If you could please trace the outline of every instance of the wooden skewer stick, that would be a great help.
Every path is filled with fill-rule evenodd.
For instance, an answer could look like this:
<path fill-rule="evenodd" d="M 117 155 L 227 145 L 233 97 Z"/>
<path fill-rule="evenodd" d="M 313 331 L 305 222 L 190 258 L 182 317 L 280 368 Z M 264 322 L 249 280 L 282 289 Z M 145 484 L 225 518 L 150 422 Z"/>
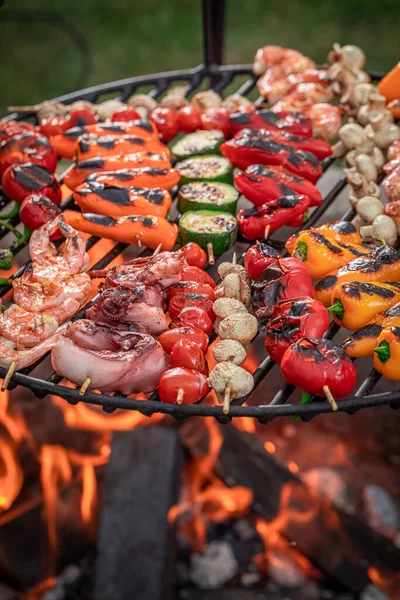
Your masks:
<path fill-rule="evenodd" d="M 88 388 L 91 382 L 91 378 L 90 377 L 86 377 L 80 389 L 79 393 L 82 397 L 84 395 Z"/>
<path fill-rule="evenodd" d="M 153 256 L 154 256 L 158 255 L 160 252 L 162 247 L 162 243 L 160 243 L 155 250 L 154 249 Z"/>
<path fill-rule="evenodd" d="M 142 245 L 141 240 L 139 235 L 136 236 L 138 246 L 141 247 Z"/>
<path fill-rule="evenodd" d="M 181 388 L 179 388 L 178 391 L 176 401 L 178 404 L 182 404 L 184 396 L 184 390 Z"/>
<path fill-rule="evenodd" d="M 237 257 L 236 252 L 234 252 L 232 258 L 232 264 L 236 264 L 237 262 Z"/>
<path fill-rule="evenodd" d="M 212 243 L 208 243 L 207 245 L 207 249 L 208 253 L 209 264 L 213 265 L 215 262 L 213 247 Z"/>
<path fill-rule="evenodd" d="M 270 225 L 266 225 L 264 232 L 264 239 L 267 239 L 269 235 L 270 229 Z"/>
<path fill-rule="evenodd" d="M 230 404 L 230 398 L 231 390 L 229 382 L 225 388 L 224 395 L 223 408 L 223 412 L 225 415 L 229 414 Z"/>
<path fill-rule="evenodd" d="M 331 406 L 333 411 L 337 411 L 338 410 L 338 406 L 328 386 L 326 384 L 324 387 L 323 385 L 323 390 L 326 397 Z"/>
<path fill-rule="evenodd" d="M 7 372 L 2 385 L 1 387 L 1 391 L 5 391 L 6 390 L 13 375 L 16 369 L 16 363 L 14 360 L 10 365 Z"/>

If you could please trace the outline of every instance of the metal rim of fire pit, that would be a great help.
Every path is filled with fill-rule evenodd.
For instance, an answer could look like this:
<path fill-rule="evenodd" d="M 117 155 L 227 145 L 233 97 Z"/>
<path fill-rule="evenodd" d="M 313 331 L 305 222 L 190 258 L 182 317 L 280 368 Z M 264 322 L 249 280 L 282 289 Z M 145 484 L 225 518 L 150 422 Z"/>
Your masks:
<path fill-rule="evenodd" d="M 295 388 L 285 383 L 268 404 L 251 406 L 243 405 L 275 365 L 269 357 L 265 358 L 253 374 L 255 384 L 253 392 L 245 397 L 231 401 L 229 416 L 223 414 L 222 406 L 201 404 L 179 405 L 160 402 L 156 391 L 148 400 L 131 399 L 118 394 L 111 396 L 88 391 L 82 397 L 77 389 L 60 385 L 61 378 L 54 371 L 46 380 L 29 375 L 48 355 L 47 354 L 32 365 L 14 374 L 10 383 L 9 390 L 19 385 L 29 388 L 37 397 L 42 398 L 49 394 L 60 397 L 74 405 L 81 401 L 101 406 L 105 412 L 112 413 L 118 408 L 138 411 L 147 416 L 157 413 L 171 415 L 179 420 L 194 416 L 212 416 L 222 423 L 227 423 L 234 417 L 253 417 L 265 424 L 279 416 L 298 416 L 305 422 L 320 414 L 333 412 L 330 406 L 324 399 L 314 399 L 310 404 L 286 404 Z M 247 95 L 254 89 L 257 79 L 252 72 L 252 65 L 222 65 L 222 26 L 224 13 L 219 12 L 223 3 L 204 0 L 203 6 L 205 49 L 205 62 L 195 68 L 134 77 L 88 88 L 55 98 L 55 101 L 70 103 L 77 100 L 100 101 L 102 96 L 112 93 L 124 102 L 142 86 L 155 86 L 148 94 L 157 99 L 175 82 L 187 83 L 187 93 L 192 94 L 208 77 L 214 90 L 220 93 L 238 77 L 247 76 L 246 81 L 236 89 L 235 93 Z M 353 414 L 362 409 L 377 406 L 389 405 L 393 408 L 400 408 L 400 391 L 371 394 L 381 375 L 373 368 L 369 374 L 351 398 L 340 401 L 338 411 Z M 346 186 L 346 179 L 343 175 L 326 195 L 322 204 L 315 209 L 299 229 L 305 229 L 315 224 L 323 215 Z M 94 265 L 91 269 L 103 269 L 126 248 L 127 244 L 115 243 L 114 247 Z M 326 336 L 331 339 L 340 328 L 332 322 Z M 93 300 L 70 320 L 73 321 L 83 317 Z M 62 208 L 73 208 L 72 196 L 62 202 Z M 88 250 L 97 243 L 100 239 L 92 236 L 87 242 Z M 326 159 L 323 164 L 324 172 L 334 163 L 334 159 Z M 350 208 L 342 218 L 347 221 L 355 215 L 354 211 Z M 382 77 L 382 73 L 370 72 L 371 79 L 378 80 Z M 21 275 L 27 265 L 23 265 L 12 277 L 12 279 Z M 12 286 L 0 286 L 0 295 L 4 295 Z M 8 370 L 0 366 L 0 377 L 4 378 Z M 9 232 L 3 226 L 0 230 L 0 239 Z M 27 119 L 27 115 L 10 115 L 10 118 Z M 9 201 L 5 198 L 0 198 L 0 209 Z M 234 248 L 223 255 L 227 259 L 231 257 Z M 17 225 L 20 221 L 15 217 L 10 223 Z M 143 250 L 142 255 L 149 255 L 149 250 Z M 248 247 L 253 244 L 247 242 Z"/>

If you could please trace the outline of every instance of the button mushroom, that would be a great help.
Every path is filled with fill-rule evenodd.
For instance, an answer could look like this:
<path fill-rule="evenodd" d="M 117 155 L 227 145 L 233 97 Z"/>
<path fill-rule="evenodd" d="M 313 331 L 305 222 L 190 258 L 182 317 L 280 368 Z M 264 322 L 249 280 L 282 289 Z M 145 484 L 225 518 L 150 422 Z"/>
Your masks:
<path fill-rule="evenodd" d="M 372 196 L 365 196 L 358 201 L 356 208 L 358 215 L 367 223 L 372 223 L 376 217 L 384 213 L 384 206 L 382 202 L 378 199 Z"/>
<path fill-rule="evenodd" d="M 248 285 L 251 281 L 244 266 L 239 264 L 227 262 L 224 262 L 219 265 L 218 269 L 218 273 L 223 280 L 228 274 L 237 273 Z"/>
<path fill-rule="evenodd" d="M 105 121 L 105 120 L 110 118 L 116 111 L 126 108 L 126 104 L 117 99 L 111 99 L 103 102 L 94 106 L 95 111 L 101 121 Z"/>
<path fill-rule="evenodd" d="M 140 114 L 142 118 L 146 118 L 152 110 L 154 110 L 158 105 L 156 101 L 148 95 L 144 94 L 134 94 L 128 99 L 127 104 L 131 107 L 135 109 Z"/>
<path fill-rule="evenodd" d="M 241 365 L 245 361 L 247 354 L 245 349 L 240 342 L 230 339 L 221 340 L 212 348 L 213 355 L 215 359 L 218 363 L 228 361 L 226 362 L 231 362 L 237 365 Z"/>
<path fill-rule="evenodd" d="M 209 108 L 219 107 L 222 101 L 222 100 L 219 94 L 211 90 L 200 92 L 194 95 L 192 99 L 192 105 L 198 108 L 203 111 Z"/>
<path fill-rule="evenodd" d="M 209 382 L 218 395 L 221 395 L 226 393 L 227 388 L 229 388 L 229 398 L 239 398 L 248 395 L 252 390 L 254 386 L 253 376 L 240 366 L 238 366 L 231 362 L 221 362 L 214 367 L 210 373 L 209 378 Z"/>
<path fill-rule="evenodd" d="M 258 321 L 254 316 L 248 313 L 238 313 L 229 316 L 223 319 L 220 324 L 218 330 L 221 339 L 233 339 L 240 342 L 241 344 L 246 345 L 255 337 L 258 331 Z"/>
<path fill-rule="evenodd" d="M 217 316 L 221 318 L 225 318 L 233 314 L 242 313 L 246 313 L 248 312 L 246 308 L 243 303 L 236 299 L 230 298 L 220 298 L 214 302 L 213 308 L 214 312 Z"/>

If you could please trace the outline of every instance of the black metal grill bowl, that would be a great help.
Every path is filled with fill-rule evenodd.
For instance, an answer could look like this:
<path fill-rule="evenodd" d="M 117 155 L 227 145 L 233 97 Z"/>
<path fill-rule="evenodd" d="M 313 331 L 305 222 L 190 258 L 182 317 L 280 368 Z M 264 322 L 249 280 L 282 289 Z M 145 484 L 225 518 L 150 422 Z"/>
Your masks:
<path fill-rule="evenodd" d="M 111 413 L 118 409 L 136 410 L 147 416 L 157 413 L 169 414 L 179 420 L 194 416 L 216 417 L 222 424 L 228 422 L 234 417 L 253 417 L 265 424 L 277 417 L 298 415 L 302 420 L 307 421 L 320 414 L 332 412 L 330 405 L 321 399 L 315 399 L 309 404 L 301 405 L 288 403 L 295 389 L 285 383 L 268 404 L 247 405 L 246 402 L 274 367 L 273 361 L 267 356 L 253 373 L 255 387 L 251 395 L 231 402 L 229 415 L 224 415 L 221 406 L 202 403 L 187 405 L 161 403 L 156 391 L 146 400 L 125 397 L 117 394 L 110 396 L 90 391 L 81 396 L 79 390 L 63 385 L 60 377 L 54 371 L 46 378 L 35 376 L 33 371 L 44 361 L 44 357 L 33 365 L 14 374 L 10 382 L 9 390 L 20 384 L 31 390 L 37 397 L 42 398 L 49 394 L 63 398 L 73 405 L 82 402 L 101 406 L 105 412 Z M 191 94 L 209 82 L 213 90 L 223 94 L 229 85 L 229 93 L 249 94 L 255 88 L 256 80 L 250 65 L 221 65 L 223 36 L 224 2 L 203 1 L 204 37 L 204 63 L 192 69 L 134 77 L 89 88 L 56 98 L 57 101 L 68 103 L 81 99 L 97 102 L 111 95 L 125 101 L 130 95 L 151 86 L 150 97 L 157 98 L 178 82 L 187 85 L 187 95 Z M 400 391 L 388 391 L 381 393 L 372 393 L 381 376 L 373 368 L 359 386 L 353 397 L 340 401 L 338 412 L 354 413 L 364 408 L 389 405 L 393 408 L 400 408 Z M 315 209 L 300 229 L 305 229 L 319 222 L 346 186 L 346 180 L 343 174 L 325 195 L 322 205 Z M 114 247 L 101 258 L 92 268 L 103 269 L 127 248 L 125 244 L 115 243 Z M 235 250 L 240 257 L 250 244 L 242 240 L 220 259 L 229 260 Z M 331 339 L 338 333 L 339 328 L 333 322 L 326 335 Z M 335 160 L 329 159 L 323 163 L 324 172 L 334 165 Z M 72 208 L 72 198 L 68 198 L 62 203 L 62 208 Z M 87 243 L 88 250 L 100 240 L 92 236 Z M 354 214 L 350 208 L 341 218 L 348 221 Z M 83 318 L 89 303 L 72 319 Z M 1 286 L 0 296 L 10 291 L 10 286 Z M 4 196 L 0 201 L 0 208 L 4 208 L 8 201 Z M 6 228 L 0 228 L 0 240 L 7 234 Z M 11 115 L 10 118 L 24 119 L 30 115 Z M 7 370 L 0 366 L 0 377 L 4 379 Z M 12 277 L 18 277 L 25 269 L 26 263 Z M 369 73 L 374 80 L 381 78 L 380 73 Z M 280 243 L 272 235 L 271 244 Z M 19 222 L 17 218 L 10 222 L 16 226 Z M 140 254 L 145 255 L 149 251 L 145 250 Z"/>

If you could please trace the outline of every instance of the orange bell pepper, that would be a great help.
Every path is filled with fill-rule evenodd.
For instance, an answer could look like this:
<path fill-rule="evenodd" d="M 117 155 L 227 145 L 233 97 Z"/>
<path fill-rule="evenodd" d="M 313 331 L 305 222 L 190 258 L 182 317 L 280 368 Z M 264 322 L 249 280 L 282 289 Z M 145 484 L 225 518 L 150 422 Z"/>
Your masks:
<path fill-rule="evenodd" d="M 290 236 L 285 245 L 285 246 L 291 256 L 297 244 L 298 238 L 303 234 L 310 231 L 322 234 L 327 239 L 348 244 L 362 244 L 362 239 L 356 228 L 352 223 L 345 221 L 337 221 L 335 222 L 325 224 L 316 228 L 312 228 L 298 232 L 294 235 Z"/>
<path fill-rule="evenodd" d="M 383 313 L 378 314 L 361 329 L 350 335 L 342 344 L 343 347 L 350 357 L 360 357 L 373 356 L 374 348 L 376 347 L 378 338 L 384 328 L 390 326 L 395 326 L 400 327 L 400 302 Z"/>
<path fill-rule="evenodd" d="M 72 159 L 75 155 L 79 138 L 84 135 L 106 136 L 110 135 L 115 137 L 127 135 L 137 137 L 147 141 L 153 141 L 158 139 L 157 131 L 154 125 L 146 120 L 139 120 L 141 121 L 110 123 L 97 123 L 88 125 L 73 127 L 60 134 L 50 137 L 50 143 L 59 156 Z"/>
<path fill-rule="evenodd" d="M 99 237 L 110 239 L 128 244 L 132 244 L 144 246 L 155 250 L 162 243 L 162 250 L 172 250 L 175 244 L 178 233 L 178 229 L 176 225 L 170 223 L 162 217 L 137 215 L 115 218 L 108 216 L 87 213 L 83 214 L 76 211 L 67 210 L 63 213 L 65 221 L 78 230 Z"/>
<path fill-rule="evenodd" d="M 107 156 L 129 154 L 135 152 L 165 153 L 169 156 L 169 149 L 157 139 L 153 140 L 147 140 L 142 137 L 131 136 L 127 135 L 120 136 L 108 135 L 85 134 L 79 138 L 76 149 L 77 162 L 90 158 L 100 156 Z"/>
<path fill-rule="evenodd" d="M 396 250 L 388 246 L 379 246 L 372 251 L 370 255 L 355 259 L 342 267 L 332 271 L 322 279 L 315 284 L 315 298 L 327 306 L 331 305 L 332 292 L 337 285 L 343 282 L 354 281 L 365 282 L 400 281 L 400 253 Z"/>
<path fill-rule="evenodd" d="M 136 153 L 106 157 L 95 157 L 75 164 L 68 172 L 64 179 L 64 183 L 72 190 L 83 183 L 87 177 L 93 173 L 123 169 L 140 169 L 144 167 L 153 167 L 161 169 L 167 169 L 171 166 L 169 158 L 166 152 L 155 154 L 148 152 L 140 152 Z"/>
<path fill-rule="evenodd" d="M 396 304 L 400 301 L 400 283 L 394 282 L 361 282 L 354 281 L 341 283 L 334 288 L 331 300 L 332 304 L 327 310 L 331 312 L 336 323 L 352 331 L 358 330 L 363 327 L 369 322 L 378 314 L 388 309 Z"/>
<path fill-rule="evenodd" d="M 377 341 L 377 345 L 374 350 L 374 366 L 376 370 L 388 379 L 397 381 L 400 380 L 400 327 L 392 325 L 384 328 Z"/>
<path fill-rule="evenodd" d="M 380 93 L 387 98 L 388 103 L 389 102 L 396 99 L 400 97 L 400 62 L 398 62 L 389 73 L 386 74 L 378 84 L 378 88 Z"/>
<path fill-rule="evenodd" d="M 311 230 L 302 233 L 298 238 L 292 256 L 301 260 L 307 267 L 310 273 L 312 279 L 320 279 L 334 269 L 339 268 L 353 260 L 355 258 L 368 255 L 371 251 L 370 247 L 363 246 L 358 244 L 347 244 L 329 239 L 320 233 Z"/>
<path fill-rule="evenodd" d="M 74 191 L 73 196 L 74 200 L 80 207 L 83 212 L 94 213 L 114 217 L 121 217 L 131 215 L 150 215 L 166 217 L 171 206 L 172 200 L 168 191 L 160 188 L 151 189 L 136 187 L 124 188 L 126 187 L 118 187 L 112 184 L 92 182 L 85 182 Z"/>
<path fill-rule="evenodd" d="M 162 188 L 166 190 L 170 190 L 180 181 L 180 174 L 174 169 L 162 169 L 150 167 L 145 167 L 141 169 L 122 169 L 115 171 L 107 171 L 99 173 L 94 173 L 88 176 L 87 182 L 95 182 L 122 187 L 140 186 L 146 188 Z"/>

